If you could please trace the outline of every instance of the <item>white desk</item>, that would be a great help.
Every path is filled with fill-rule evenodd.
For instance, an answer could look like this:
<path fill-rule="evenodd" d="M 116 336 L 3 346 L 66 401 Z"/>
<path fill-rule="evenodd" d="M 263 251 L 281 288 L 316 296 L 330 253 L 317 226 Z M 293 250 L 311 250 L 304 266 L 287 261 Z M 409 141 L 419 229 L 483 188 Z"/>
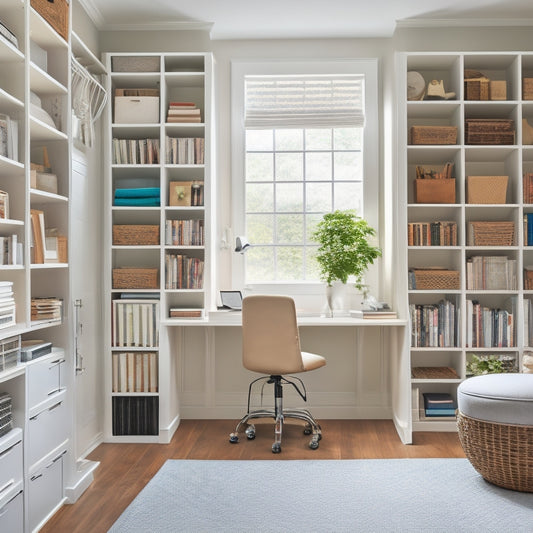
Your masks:
<path fill-rule="evenodd" d="M 344 398 L 336 386 L 346 361 L 347 375 L 357 366 L 357 378 L 365 382 L 364 365 L 374 362 L 388 378 L 381 377 L 381 385 L 386 389 L 390 404 L 385 415 L 378 413 L 376 417 L 387 418 L 391 416 L 402 443 L 408 444 L 412 442 L 410 362 L 402 347 L 406 340 L 408 320 L 399 319 L 365 319 L 346 317 L 298 316 L 298 325 L 305 329 L 304 336 L 309 335 L 312 341 L 333 344 L 338 336 L 342 336 L 347 355 L 362 355 L 357 359 L 364 362 L 356 364 L 353 356 L 343 360 L 341 354 L 327 366 L 336 365 L 336 375 L 324 391 L 313 396 L 325 399 L 318 408 L 312 407 L 313 412 L 319 411 L 318 418 L 374 418 L 372 407 L 366 413 L 363 407 L 343 404 Z M 230 371 L 240 377 L 243 367 L 235 368 L 236 353 L 240 364 L 240 347 L 227 347 L 236 333 L 223 333 L 224 328 L 242 327 L 242 316 L 241 312 L 219 311 L 200 319 L 166 319 L 162 323 L 172 331 L 172 337 L 169 341 L 169 350 L 178 354 L 178 385 L 186 404 L 179 409 L 187 418 L 240 418 L 245 407 L 241 399 L 243 391 L 220 390 Z M 201 375 L 204 384 L 192 386 L 192 381 Z M 367 337 L 370 337 L 371 349 L 367 349 Z M 342 331 L 332 332 L 330 328 L 342 328 Z M 247 387 L 249 382 L 244 379 L 243 385 Z M 233 354 L 234 359 L 230 359 L 228 354 Z M 372 379 L 380 380 L 375 374 Z M 217 348 L 221 352 L 217 358 Z"/>

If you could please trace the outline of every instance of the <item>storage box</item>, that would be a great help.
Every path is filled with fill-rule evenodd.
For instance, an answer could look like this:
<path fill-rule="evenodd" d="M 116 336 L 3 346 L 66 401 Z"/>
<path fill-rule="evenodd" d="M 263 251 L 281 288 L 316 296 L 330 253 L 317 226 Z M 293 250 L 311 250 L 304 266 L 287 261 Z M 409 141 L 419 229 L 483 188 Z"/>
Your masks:
<path fill-rule="evenodd" d="M 468 222 L 467 233 L 467 246 L 513 246 L 514 242 L 515 227 L 514 222 L 506 221 L 477 221 L 473 222 Z"/>
<path fill-rule="evenodd" d="M 494 80 L 490 82 L 490 100 L 499 101 L 503 101 L 507 100 L 507 84 L 505 80 Z"/>
<path fill-rule="evenodd" d="M 125 267 L 113 269 L 112 275 L 113 289 L 159 289 L 159 274 L 157 268 L 147 268 Z"/>
<path fill-rule="evenodd" d="M 159 225 L 113 225 L 113 245 L 160 245 L 160 229 Z"/>
<path fill-rule="evenodd" d="M 471 79 L 465 79 L 464 84 L 465 96 L 465 100 L 489 100 L 490 82 L 488 78 L 475 78 Z"/>
<path fill-rule="evenodd" d="M 420 290 L 456 290 L 460 289 L 460 275 L 459 271 L 454 271 L 442 269 L 415 269 L 411 272 L 414 278 L 414 282 L 411 289 Z"/>
<path fill-rule="evenodd" d="M 39 172 L 35 170 L 30 170 L 30 188 L 36 189 L 55 194 L 58 194 L 58 180 L 56 175 L 51 173 L 47 173 Z"/>
<path fill-rule="evenodd" d="M 457 127 L 453 126 L 413 126 L 410 128 L 409 143 L 413 145 L 449 145 L 457 143 Z"/>
<path fill-rule="evenodd" d="M 505 204 L 507 191 L 508 180 L 508 176 L 467 176 L 467 203 L 472 204 Z"/>
<path fill-rule="evenodd" d="M 31 0 L 31 5 L 54 29 L 57 33 L 67 41 L 68 41 L 69 19 L 69 6 L 70 0 Z"/>
<path fill-rule="evenodd" d="M 441 203 L 450 204 L 456 203 L 455 186 L 455 179 L 414 179 L 415 195 L 415 199 L 417 203 L 441 204 Z"/>
<path fill-rule="evenodd" d="M 112 58 L 112 72 L 160 72 L 160 56 L 116 56 Z"/>
<path fill-rule="evenodd" d="M 151 96 L 138 96 L 134 97 L 126 96 L 116 96 L 115 99 L 114 123 L 119 124 L 154 124 L 159 122 L 159 97 Z"/>
<path fill-rule="evenodd" d="M 514 144 L 515 140 L 515 124 L 513 119 L 465 119 L 465 143 L 472 145 L 507 145 Z"/>
<path fill-rule="evenodd" d="M 523 78 L 522 87 L 522 99 L 525 100 L 533 100 L 533 78 Z"/>

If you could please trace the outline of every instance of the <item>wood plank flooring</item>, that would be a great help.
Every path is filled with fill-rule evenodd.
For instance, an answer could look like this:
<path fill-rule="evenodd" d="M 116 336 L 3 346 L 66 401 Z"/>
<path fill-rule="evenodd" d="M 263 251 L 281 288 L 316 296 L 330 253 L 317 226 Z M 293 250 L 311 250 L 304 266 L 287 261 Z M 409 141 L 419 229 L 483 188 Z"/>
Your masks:
<path fill-rule="evenodd" d="M 243 435 L 238 444 L 230 444 L 228 440 L 229 433 L 235 428 L 235 422 L 230 420 L 183 420 L 169 445 L 153 444 L 101 444 L 87 458 L 100 462 L 93 483 L 74 505 L 66 505 L 52 517 L 40 532 L 45 533 L 105 533 L 167 459 L 238 460 L 340 459 L 465 457 L 456 433 L 414 433 L 412 445 L 402 445 L 391 420 L 320 420 L 323 436 L 318 450 L 310 450 L 307 445 L 309 438 L 302 434 L 300 425 L 285 425 L 281 454 L 272 454 L 273 429 L 271 424 L 257 424 L 256 439 L 248 442 Z"/>

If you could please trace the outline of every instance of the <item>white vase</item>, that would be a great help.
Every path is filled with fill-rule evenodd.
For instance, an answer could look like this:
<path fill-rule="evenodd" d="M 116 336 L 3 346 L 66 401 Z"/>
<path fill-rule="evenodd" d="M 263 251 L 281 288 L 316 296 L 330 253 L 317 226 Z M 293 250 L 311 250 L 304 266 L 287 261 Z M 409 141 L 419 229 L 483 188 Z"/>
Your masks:
<path fill-rule="evenodd" d="M 331 285 L 326 286 L 326 298 L 327 304 L 325 312 L 325 315 L 329 317 L 336 317 L 349 316 L 350 306 L 350 286 L 341 282 L 335 282 Z"/>

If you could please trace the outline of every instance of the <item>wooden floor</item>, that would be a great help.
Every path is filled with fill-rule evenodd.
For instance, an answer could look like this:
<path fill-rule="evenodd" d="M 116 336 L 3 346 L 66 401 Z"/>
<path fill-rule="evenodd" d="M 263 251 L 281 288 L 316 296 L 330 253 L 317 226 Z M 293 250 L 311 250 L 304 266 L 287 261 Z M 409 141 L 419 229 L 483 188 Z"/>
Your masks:
<path fill-rule="evenodd" d="M 402 445 L 391 420 L 321 420 L 323 437 L 318 450 L 310 450 L 307 445 L 309 438 L 302 435 L 301 426 L 285 426 L 281 454 L 272 454 L 271 447 L 273 436 L 272 425 L 257 425 L 256 439 L 248 442 L 243 436 L 238 444 L 229 444 L 228 436 L 235 426 L 231 420 L 183 420 L 170 444 L 101 444 L 87 458 L 100 462 L 93 482 L 75 505 L 66 505 L 42 528 L 41 533 L 105 533 L 128 505 L 159 469 L 167 459 L 238 460 L 339 459 L 465 457 L 456 433 L 414 433 L 412 445 Z"/>

